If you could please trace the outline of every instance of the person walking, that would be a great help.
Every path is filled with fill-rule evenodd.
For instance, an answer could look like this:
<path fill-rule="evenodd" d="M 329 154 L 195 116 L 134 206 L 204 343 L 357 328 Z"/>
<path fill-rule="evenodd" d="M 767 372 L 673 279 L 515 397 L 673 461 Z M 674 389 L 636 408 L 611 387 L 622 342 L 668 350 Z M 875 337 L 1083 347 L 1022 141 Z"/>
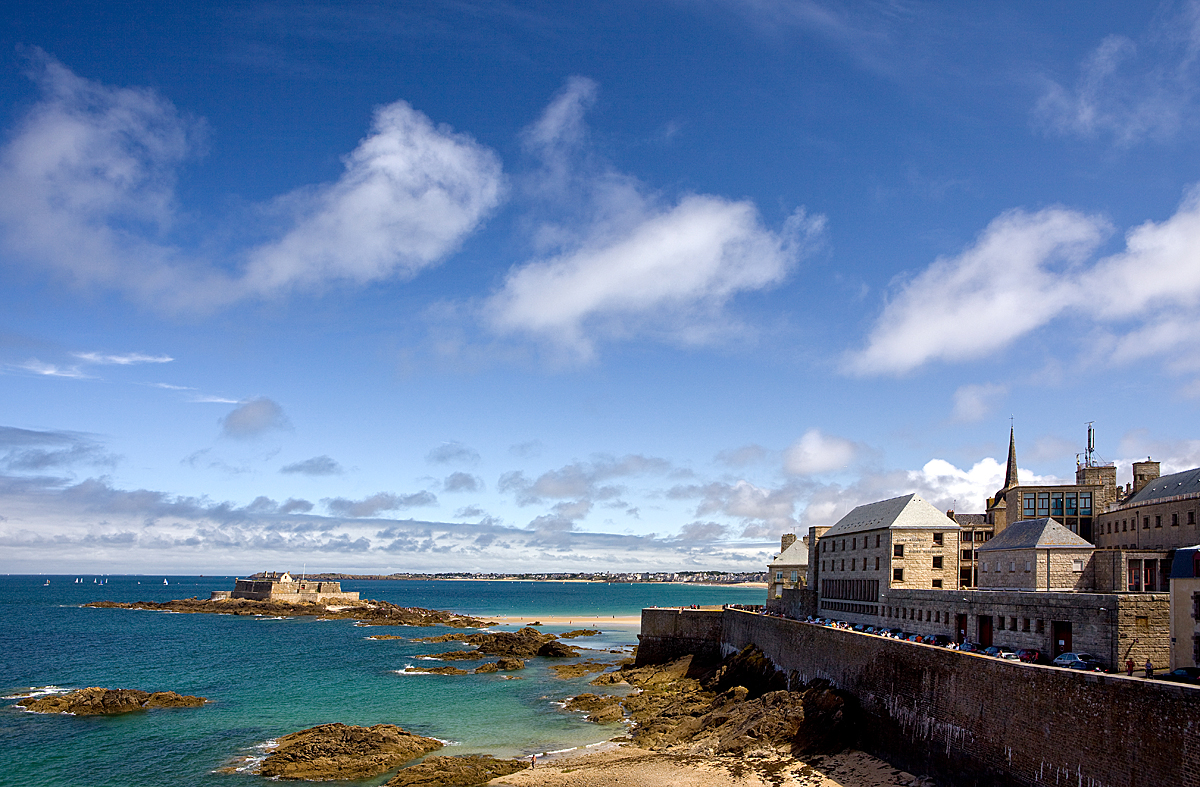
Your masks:
<path fill-rule="evenodd" d="M 1148 657 L 1145 664 L 1145 677 L 1149 678 L 1153 677 L 1154 669 L 1152 662 Z"/>
<path fill-rule="evenodd" d="M 1135 665 L 1131 658 L 1127 658 L 1125 664 L 1128 676 L 1132 677 Z"/>

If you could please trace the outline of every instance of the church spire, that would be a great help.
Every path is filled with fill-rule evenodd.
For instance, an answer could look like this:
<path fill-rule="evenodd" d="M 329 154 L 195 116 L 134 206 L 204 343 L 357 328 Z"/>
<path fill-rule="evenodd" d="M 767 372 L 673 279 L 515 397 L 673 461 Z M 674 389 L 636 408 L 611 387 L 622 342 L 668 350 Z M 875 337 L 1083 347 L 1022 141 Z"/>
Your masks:
<path fill-rule="evenodd" d="M 1010 425 L 1010 441 L 1005 481 L 1003 490 L 1006 491 L 1018 485 L 1018 471 L 1015 450 L 1015 427 Z"/>

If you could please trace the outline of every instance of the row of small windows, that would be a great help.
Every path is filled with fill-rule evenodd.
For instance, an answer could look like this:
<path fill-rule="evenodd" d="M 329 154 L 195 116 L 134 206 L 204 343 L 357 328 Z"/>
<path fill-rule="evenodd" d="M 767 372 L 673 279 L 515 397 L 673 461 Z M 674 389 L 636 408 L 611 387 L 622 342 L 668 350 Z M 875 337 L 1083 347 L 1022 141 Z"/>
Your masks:
<path fill-rule="evenodd" d="M 790 582 L 798 582 L 798 571 L 794 570 L 790 572 Z M 783 581 L 784 575 L 784 571 L 777 571 L 775 576 L 776 581 Z"/>
<path fill-rule="evenodd" d="M 891 607 L 885 607 L 884 612 L 884 617 L 927 622 L 949 624 L 951 620 L 950 613 L 937 610 L 932 611 L 928 610 Z M 1006 617 L 1002 615 L 995 618 L 997 630 L 1002 631 L 1006 630 L 1045 634 L 1045 619 L 1018 618 L 1014 616 Z"/>
<path fill-rule="evenodd" d="M 1103 524 L 1105 534 L 1111 534 L 1115 532 L 1124 532 L 1137 529 L 1137 517 L 1130 519 L 1122 519 L 1118 525 L 1116 519 Z M 1195 511 L 1188 511 L 1187 516 L 1187 525 L 1196 525 Z M 1178 513 L 1171 513 L 1171 526 L 1179 526 L 1181 521 Z M 1163 527 L 1163 515 L 1154 515 L 1154 527 L 1159 528 Z M 1142 529 L 1150 529 L 1150 516 L 1145 516 L 1142 520 Z"/>
<path fill-rule="evenodd" d="M 1048 492 L 1023 492 L 1023 515 L 1028 518 L 1054 516 L 1090 516 L 1092 512 L 1092 492 Z"/>
<path fill-rule="evenodd" d="M 859 537 L 851 537 L 849 542 L 844 538 L 839 541 L 835 539 L 821 539 L 819 549 L 823 552 L 833 552 L 851 550 L 857 550 L 860 546 Z M 944 545 L 944 533 L 935 531 L 932 535 L 933 545 L 938 546 Z M 903 557 L 904 544 L 897 544 L 893 546 L 895 556 Z M 861 538 L 861 548 L 865 549 L 870 548 L 868 535 Z M 881 548 L 881 535 L 876 534 L 874 538 L 874 548 Z M 976 540 L 981 540 L 981 533 L 976 533 Z"/>
<path fill-rule="evenodd" d="M 1084 570 L 1084 561 L 1081 559 L 1072 559 L 1072 568 L 1073 572 L 1079 573 Z M 1004 571 L 1003 563 L 999 561 L 995 564 L 993 573 L 1000 573 Z M 1017 561 L 1009 561 L 1008 566 L 1008 572 L 1017 572 Z M 1032 572 L 1032 561 L 1026 560 L 1024 563 L 1024 572 Z M 985 573 L 989 571 L 989 563 L 985 561 L 981 563 L 981 572 Z"/>
<path fill-rule="evenodd" d="M 846 559 L 828 561 L 828 570 L 832 571 L 839 570 L 843 571 L 847 570 L 846 563 Z M 933 569 L 942 569 L 944 564 L 944 560 L 943 556 L 933 556 L 931 560 Z M 850 563 L 849 570 L 852 571 L 860 570 L 858 558 L 851 558 Z M 870 558 L 863 558 L 861 562 L 861 570 L 869 570 L 868 566 Z M 879 570 L 881 561 L 880 557 L 874 557 L 874 570 Z M 826 571 L 826 561 L 821 561 L 821 570 Z M 894 569 L 894 571 L 901 571 L 904 569 Z"/>

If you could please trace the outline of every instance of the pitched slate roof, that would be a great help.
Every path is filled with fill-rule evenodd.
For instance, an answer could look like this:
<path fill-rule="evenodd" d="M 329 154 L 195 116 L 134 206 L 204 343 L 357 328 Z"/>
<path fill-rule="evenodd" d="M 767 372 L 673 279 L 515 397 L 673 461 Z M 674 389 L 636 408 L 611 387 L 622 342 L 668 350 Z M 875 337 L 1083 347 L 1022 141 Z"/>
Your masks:
<path fill-rule="evenodd" d="M 988 551 L 1022 549 L 1085 548 L 1095 548 L 1093 545 L 1052 518 L 1019 521 L 1009 525 L 998 534 L 976 549 L 980 552 Z"/>
<path fill-rule="evenodd" d="M 1124 505 L 1139 504 L 1162 498 L 1180 495 L 1200 493 L 1200 467 L 1189 470 L 1161 477 L 1148 484 L 1134 495 L 1125 501 Z"/>
<path fill-rule="evenodd" d="M 781 565 L 807 565 L 809 561 L 809 556 L 807 547 L 798 539 L 772 561 L 770 566 Z"/>
<path fill-rule="evenodd" d="M 837 522 L 822 538 L 879 529 L 931 529 L 945 531 L 960 530 L 959 526 L 944 513 L 915 494 L 858 506 Z"/>

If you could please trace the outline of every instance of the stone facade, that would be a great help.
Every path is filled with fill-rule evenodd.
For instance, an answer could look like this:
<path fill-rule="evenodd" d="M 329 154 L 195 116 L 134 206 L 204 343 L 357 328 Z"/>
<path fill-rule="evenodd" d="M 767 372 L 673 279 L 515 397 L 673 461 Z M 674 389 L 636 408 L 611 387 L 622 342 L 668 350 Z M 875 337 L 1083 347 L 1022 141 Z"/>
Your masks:
<path fill-rule="evenodd" d="M 781 551 L 767 566 L 768 599 L 780 599 L 785 589 L 793 589 L 806 586 L 809 564 L 808 537 L 798 540 L 795 534 L 784 534 L 781 538 Z"/>
<path fill-rule="evenodd" d="M 1200 494 L 1193 494 L 1167 497 L 1143 503 L 1131 501 L 1112 506 L 1099 517 L 1095 531 L 1095 542 L 1098 546 L 1137 549 L 1168 550 L 1200 544 Z"/>
<path fill-rule="evenodd" d="M 987 551 L 980 554 L 979 588 L 992 590 L 1091 591 L 1096 587 L 1091 562 L 1095 549 L 1088 544 L 1085 548 L 1051 550 L 1039 549 L 1020 549 Z"/>
<path fill-rule="evenodd" d="M 211 598 L 215 600 L 230 598 L 291 603 L 343 601 L 348 602 L 359 602 L 359 592 L 342 592 L 339 582 L 304 580 L 296 580 L 285 572 L 281 573 L 271 572 L 262 578 L 236 579 L 234 591 L 213 591 Z"/>

